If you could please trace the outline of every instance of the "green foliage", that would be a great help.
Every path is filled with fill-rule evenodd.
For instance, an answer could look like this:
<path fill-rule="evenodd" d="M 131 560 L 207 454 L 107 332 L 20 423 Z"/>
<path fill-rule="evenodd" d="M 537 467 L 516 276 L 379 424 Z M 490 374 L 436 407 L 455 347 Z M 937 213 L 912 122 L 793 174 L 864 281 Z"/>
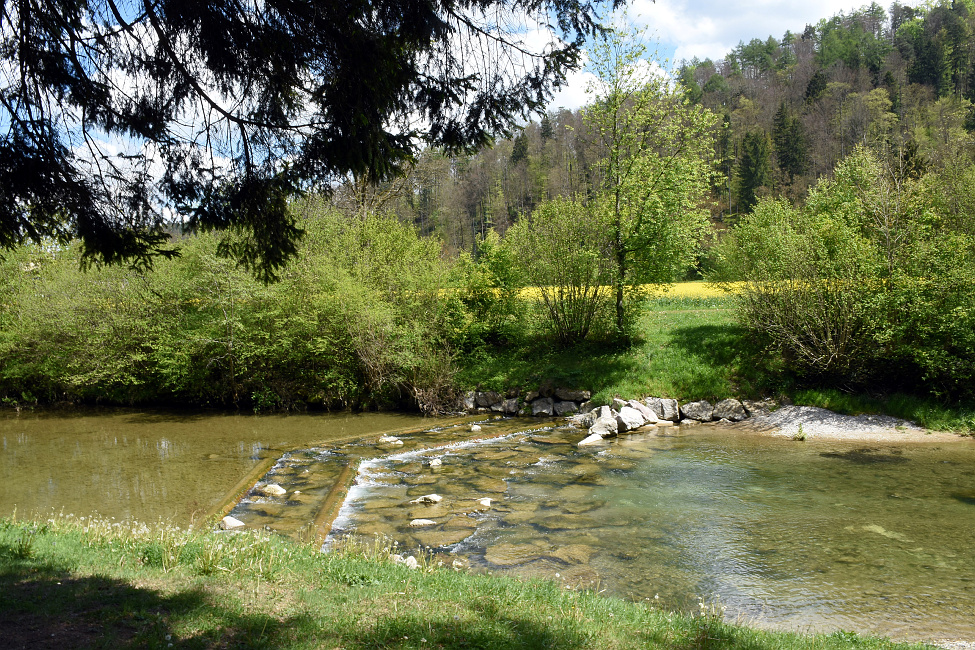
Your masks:
<path fill-rule="evenodd" d="M 477 239 L 477 258 L 464 254 L 460 255 L 459 268 L 463 283 L 462 301 L 470 317 L 469 342 L 474 343 L 485 341 L 493 343 L 503 343 L 515 340 L 523 333 L 525 307 L 518 294 L 522 285 L 521 268 L 510 246 L 502 242 L 494 229 Z"/>
<path fill-rule="evenodd" d="M 765 199 L 760 202 L 753 213 L 743 218 L 731 237 L 722 244 L 719 252 L 720 272 L 711 279 L 746 280 L 745 290 L 735 294 L 743 324 L 764 336 L 784 356 L 786 364 L 802 375 L 836 378 L 855 374 L 865 367 L 864 361 L 877 353 L 871 341 L 871 322 L 867 301 L 876 263 L 867 241 L 860 235 L 858 226 L 839 215 L 825 213 L 810 215 L 800 212 L 782 201 Z"/>
<path fill-rule="evenodd" d="M 436 241 L 419 239 L 413 229 L 388 217 L 369 215 L 353 222 L 312 200 L 295 207 L 307 236 L 295 262 L 284 270 L 278 283 L 266 286 L 217 252 L 217 237 L 205 234 L 182 241 L 182 258 L 162 261 L 151 275 L 115 267 L 79 273 L 77 247 L 22 248 L 0 265 L 0 282 L 8 290 L 0 312 L 0 395 L 17 400 L 28 390 L 43 400 L 127 403 L 154 401 L 253 407 L 257 410 L 305 406 L 336 407 L 415 401 L 432 410 L 441 407 L 453 374 L 452 348 L 457 330 L 455 299 L 442 290 L 446 272 Z"/>
<path fill-rule="evenodd" d="M 818 42 L 817 62 L 824 68 L 828 68 L 836 62 L 841 61 L 853 69 L 864 67 L 875 73 L 880 70 L 891 47 L 882 30 L 886 19 L 884 9 L 879 4 L 873 3 L 847 15 L 841 13 L 828 20 L 821 20 L 816 29 Z"/>
<path fill-rule="evenodd" d="M 612 277 L 613 267 L 607 228 L 593 211 L 579 200 L 559 198 L 542 204 L 528 217 L 524 218 L 507 232 L 507 242 L 517 263 L 528 282 L 540 292 L 548 317 L 547 322 L 555 339 L 564 347 L 581 342 L 606 321 L 609 293 L 606 286 Z"/>
<path fill-rule="evenodd" d="M 296 254 L 301 233 L 287 204 L 310 187 L 327 187 L 347 175 L 385 181 L 403 171 L 427 144 L 465 153 L 489 144 L 497 134 L 509 135 L 520 120 L 544 109 L 551 89 L 564 83 L 567 71 L 579 66 L 586 41 L 602 32 L 596 6 L 576 0 L 502 1 L 477 4 L 481 16 L 465 15 L 469 3 L 450 0 L 404 7 L 396 0 L 374 0 L 345 4 L 314 0 L 292 0 L 277 8 L 245 10 L 230 1 L 195 4 L 166 0 L 137 9 L 99 0 L 74 0 L 41 5 L 4 5 L 0 19 L 4 27 L 3 67 L 18 73 L 0 78 L 0 158 L 0 250 L 51 238 L 64 245 L 73 238 L 83 243 L 77 250 L 85 263 L 135 263 L 144 267 L 175 253 L 170 244 L 170 212 L 181 215 L 180 225 L 200 231 L 228 231 L 218 250 L 245 265 L 263 280 L 272 280 Z M 554 41 L 526 50 L 521 37 L 525 20 L 551 24 Z M 407 115 L 423 115 L 422 121 L 403 120 Z"/>
<path fill-rule="evenodd" d="M 862 148 L 837 167 L 835 180 L 822 182 L 811 191 L 804 208 L 794 208 L 781 201 L 762 200 L 719 247 L 719 266 L 712 279 L 726 282 L 745 280 L 745 288 L 736 294 L 741 321 L 777 349 L 793 372 L 806 379 L 850 388 L 864 385 L 868 379 L 887 387 L 919 389 L 946 399 L 971 399 L 975 394 L 972 389 L 975 367 L 975 237 L 956 227 L 957 217 L 942 217 L 937 210 L 945 196 L 924 191 L 926 184 L 902 176 L 897 168 Z"/>
<path fill-rule="evenodd" d="M 605 229 L 613 264 L 613 285 L 616 303 L 616 334 L 621 340 L 627 337 L 627 288 L 644 282 L 673 282 L 692 264 L 707 227 L 707 193 L 710 188 L 713 134 L 717 119 L 709 110 L 689 102 L 684 91 L 654 69 L 655 57 L 644 58 L 648 52 L 639 32 L 626 34 L 614 31 L 592 48 L 592 66 L 598 80 L 593 86 L 594 102 L 584 110 L 583 118 L 598 147 L 597 181 L 592 202 Z"/>

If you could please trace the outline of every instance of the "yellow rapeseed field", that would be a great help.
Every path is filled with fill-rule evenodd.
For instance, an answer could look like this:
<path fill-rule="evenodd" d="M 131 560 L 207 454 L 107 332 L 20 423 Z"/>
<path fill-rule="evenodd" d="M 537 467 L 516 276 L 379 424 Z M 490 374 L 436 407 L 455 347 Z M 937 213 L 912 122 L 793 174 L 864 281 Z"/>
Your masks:
<path fill-rule="evenodd" d="M 716 286 L 701 281 L 683 282 L 666 285 L 662 288 L 658 285 L 641 285 L 638 290 L 641 294 L 658 297 L 664 296 L 678 298 L 707 298 L 720 297 L 728 295 Z M 538 287 L 523 288 L 519 296 L 526 299 L 541 300 L 541 293 Z M 604 288 L 611 291 L 609 287 Z"/>

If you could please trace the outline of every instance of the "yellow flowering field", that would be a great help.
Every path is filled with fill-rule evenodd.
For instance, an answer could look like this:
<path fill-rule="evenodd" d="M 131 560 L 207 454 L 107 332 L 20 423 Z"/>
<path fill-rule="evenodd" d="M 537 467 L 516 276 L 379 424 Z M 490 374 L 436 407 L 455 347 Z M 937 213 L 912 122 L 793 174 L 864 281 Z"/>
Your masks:
<path fill-rule="evenodd" d="M 663 286 L 648 284 L 639 286 L 639 293 L 650 296 L 660 297 L 664 296 L 678 298 L 709 298 L 720 297 L 728 295 L 718 287 L 703 281 L 695 281 L 693 282 L 681 282 Z M 542 296 L 538 287 L 529 287 L 521 290 L 520 297 L 527 299 L 540 300 Z"/>

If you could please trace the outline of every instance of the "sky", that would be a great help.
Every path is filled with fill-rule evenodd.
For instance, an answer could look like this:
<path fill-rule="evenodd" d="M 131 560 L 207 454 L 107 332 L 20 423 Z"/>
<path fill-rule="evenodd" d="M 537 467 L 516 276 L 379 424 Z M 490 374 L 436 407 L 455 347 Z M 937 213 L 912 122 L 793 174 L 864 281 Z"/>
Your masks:
<path fill-rule="evenodd" d="M 751 0 L 747 3 L 722 0 L 630 0 L 628 14 L 630 21 L 647 29 L 648 36 L 660 44 L 659 50 L 661 57 L 676 61 L 693 58 L 719 60 L 742 41 L 747 43 L 755 37 L 764 40 L 771 35 L 780 40 L 787 31 L 801 34 L 807 24 L 815 24 L 840 12 L 848 13 L 863 6 L 871 4 L 869 0 L 820 0 L 816 2 L 801 2 L 782 0 Z M 579 108 L 587 102 L 585 93 L 589 78 L 586 72 L 581 71 L 572 75 L 568 86 L 557 93 L 550 107 Z M 901 4 L 916 5 L 915 0 L 909 0 Z M 883 7 L 888 5 L 883 0 L 878 0 Z"/>

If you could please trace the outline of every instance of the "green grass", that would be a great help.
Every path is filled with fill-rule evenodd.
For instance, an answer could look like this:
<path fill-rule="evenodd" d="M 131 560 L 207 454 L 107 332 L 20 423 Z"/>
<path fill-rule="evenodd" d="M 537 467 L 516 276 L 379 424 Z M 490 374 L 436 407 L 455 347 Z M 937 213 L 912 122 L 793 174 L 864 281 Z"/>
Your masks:
<path fill-rule="evenodd" d="M 389 546 L 354 546 L 328 555 L 272 536 L 256 534 L 220 535 L 57 516 L 43 522 L 0 519 L 0 637 L 20 647 L 189 648 L 663 648 L 817 649 L 914 647 L 842 632 L 817 637 L 760 631 L 723 622 L 717 608 L 704 606 L 699 616 L 676 615 L 650 606 L 564 589 L 555 583 L 476 575 L 436 566 L 428 556 L 414 571 L 391 561 Z"/>
<path fill-rule="evenodd" d="M 590 389 L 596 403 L 610 403 L 613 397 L 630 398 L 649 396 L 671 397 L 682 401 L 772 397 L 790 399 L 796 404 L 816 406 L 847 414 L 882 413 L 909 420 L 929 429 L 965 433 L 975 432 L 975 405 L 943 404 L 932 398 L 901 394 L 879 396 L 802 386 L 775 354 L 758 349 L 748 331 L 736 322 L 732 299 L 722 296 L 682 296 L 676 293 L 645 301 L 638 314 L 632 346 L 618 347 L 588 343 L 569 349 L 558 349 L 541 340 L 528 337 L 520 344 L 481 350 L 479 354 L 468 357 L 458 379 L 462 386 L 503 391 L 513 387 L 528 391 L 542 386 Z"/>
<path fill-rule="evenodd" d="M 633 345 L 621 348 L 609 345 L 587 344 L 561 350 L 536 340 L 505 348 L 492 348 L 468 359 L 459 379 L 465 385 L 499 390 L 514 387 L 530 390 L 544 385 L 593 390 L 593 400 L 606 404 L 614 397 L 656 396 L 677 398 L 684 401 L 756 395 L 762 392 L 761 376 L 750 358 L 746 333 L 734 320 L 730 300 L 722 297 L 665 297 L 646 301 L 638 314 Z"/>

